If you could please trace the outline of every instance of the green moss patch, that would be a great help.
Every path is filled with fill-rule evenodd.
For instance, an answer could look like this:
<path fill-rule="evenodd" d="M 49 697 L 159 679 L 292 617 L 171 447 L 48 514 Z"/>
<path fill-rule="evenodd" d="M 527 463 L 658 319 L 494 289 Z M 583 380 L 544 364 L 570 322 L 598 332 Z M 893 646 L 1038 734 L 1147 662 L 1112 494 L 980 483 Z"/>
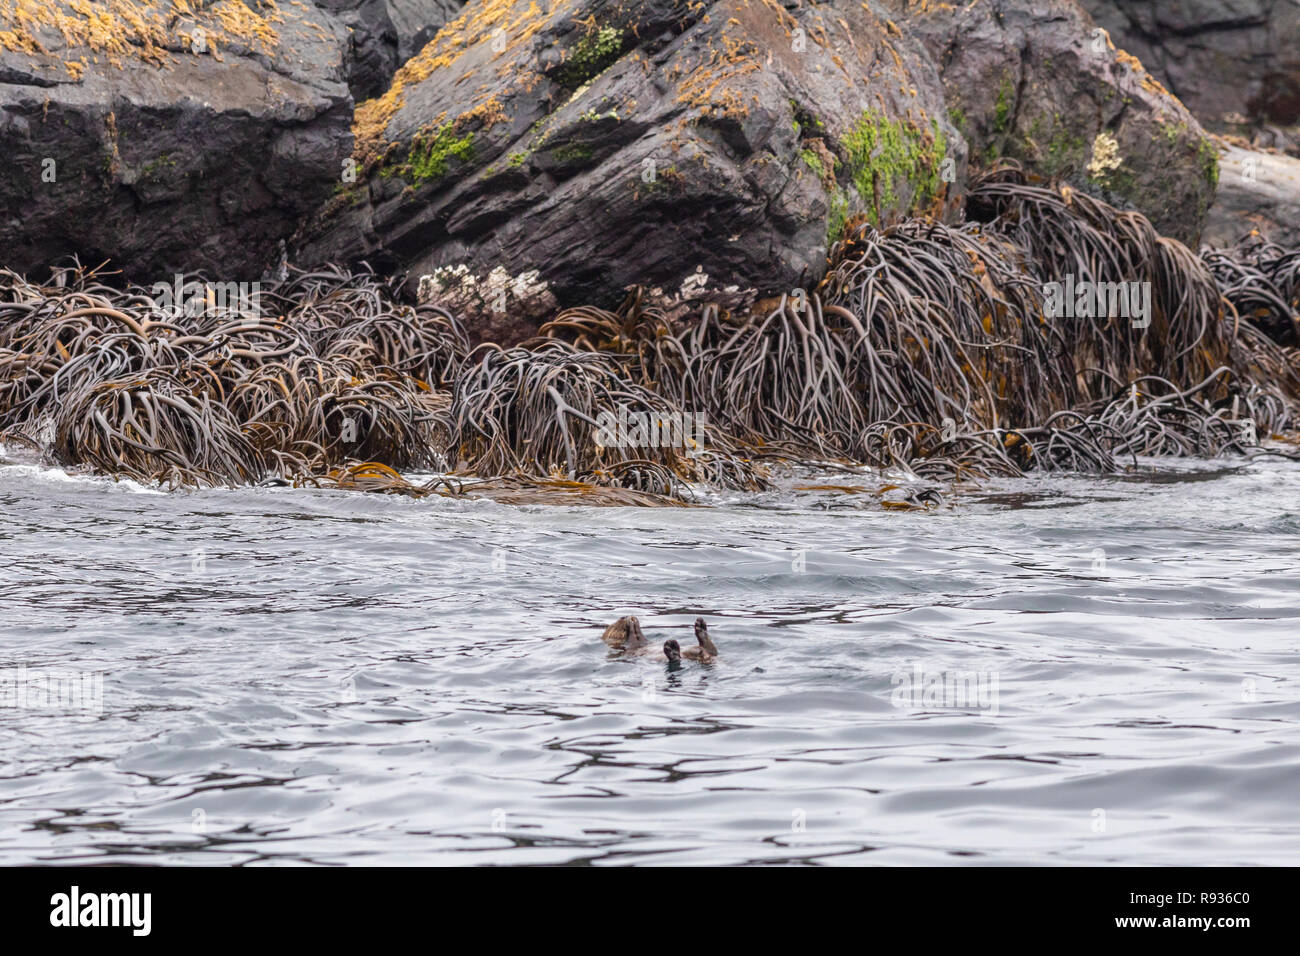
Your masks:
<path fill-rule="evenodd" d="M 581 38 L 570 51 L 563 65 L 555 76 L 562 85 L 572 89 L 581 87 L 610 66 L 621 54 L 624 42 L 624 33 L 622 29 L 606 26 L 592 32 Z"/>
<path fill-rule="evenodd" d="M 820 157 L 813 150 L 805 148 L 800 151 L 800 155 L 803 160 L 816 175 L 820 179 L 825 177 L 825 169 Z"/>
<path fill-rule="evenodd" d="M 998 136 L 1004 135 L 1010 131 L 1012 107 L 1014 96 L 1014 89 L 1009 79 L 1004 79 L 996 97 L 994 115 L 993 132 Z"/>
<path fill-rule="evenodd" d="M 423 131 L 414 137 L 405 162 L 399 165 L 385 168 L 382 172 L 383 176 L 399 175 L 416 183 L 423 184 L 438 181 L 447 175 L 452 159 L 467 163 L 474 158 L 473 133 L 457 137 L 451 124 L 444 124 L 434 129 Z"/>
<path fill-rule="evenodd" d="M 1212 141 L 1207 138 L 1201 138 L 1198 148 L 1198 154 L 1206 180 L 1212 190 L 1217 188 L 1219 180 L 1219 159 L 1217 149 Z"/>
<path fill-rule="evenodd" d="M 869 109 L 842 140 L 849 154 L 849 174 L 856 189 L 879 225 L 883 213 L 896 208 L 900 199 L 900 190 L 910 185 L 911 195 L 905 212 L 927 205 L 941 191 L 940 167 L 947 148 L 946 138 L 936 120 L 931 120 L 931 129 L 926 131 L 909 122 L 895 122 Z"/>
<path fill-rule="evenodd" d="M 829 197 L 829 206 L 827 236 L 828 247 L 841 237 L 850 214 L 850 202 L 847 193 L 841 189 L 836 189 Z"/>

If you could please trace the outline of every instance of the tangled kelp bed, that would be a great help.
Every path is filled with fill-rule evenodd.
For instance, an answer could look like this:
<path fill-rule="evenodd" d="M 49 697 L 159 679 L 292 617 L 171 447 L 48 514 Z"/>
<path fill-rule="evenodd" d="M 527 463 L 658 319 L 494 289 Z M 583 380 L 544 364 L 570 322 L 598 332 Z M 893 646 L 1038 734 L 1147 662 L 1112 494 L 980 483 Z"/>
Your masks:
<path fill-rule="evenodd" d="M 431 308 L 395 307 L 372 275 L 302 274 L 259 294 L 247 313 L 218 302 L 203 286 L 182 309 L 163 308 L 140 288 L 116 289 L 103 283 L 94 269 L 58 269 L 49 285 L 36 286 L 11 273 L 0 274 L 0 430 L 46 448 L 59 463 L 171 486 L 257 483 L 273 476 L 295 481 L 328 474 L 331 467 L 360 458 L 382 460 L 396 469 L 436 464 L 447 401 L 441 377 L 465 351 L 464 335 L 452 317 Z"/>
<path fill-rule="evenodd" d="M 621 359 L 624 378 L 651 386 L 679 407 L 704 410 L 750 453 L 843 459 L 934 478 L 1020 474 L 1029 470 L 1114 471 L 1138 455 L 1216 455 L 1249 453 L 1256 439 L 1287 428 L 1300 387 L 1295 353 L 1268 338 L 1221 295 L 1212 269 L 1178 242 L 1157 235 L 1145 218 L 1064 188 L 1032 183 L 1019 170 L 1008 166 L 977 182 L 967 205 L 973 221 L 961 227 L 912 220 L 881 230 L 859 223 L 832 249 L 829 273 L 815 290 L 784 295 L 770 307 L 736 319 L 710 307 L 677 323 L 632 296 L 617 313 L 572 309 L 542 328 L 542 334 Z M 1151 312 L 1143 326 L 1117 316 L 1048 317 L 1043 287 L 1068 274 L 1081 282 L 1149 283 Z"/>
<path fill-rule="evenodd" d="M 1213 273 L 1224 297 L 1240 315 L 1275 342 L 1287 346 L 1300 346 L 1300 250 L 1287 250 L 1262 238 L 1257 232 L 1251 232 L 1231 250 L 1204 249 L 1202 257 Z"/>
<path fill-rule="evenodd" d="M 1139 456 L 1256 454 L 1256 440 L 1292 426 L 1300 390 L 1295 334 L 1300 255 L 1256 242 L 1200 256 L 1156 233 L 1144 217 L 1005 167 L 973 184 L 966 225 L 910 220 L 882 229 L 855 223 L 831 250 L 828 273 L 815 289 L 796 290 L 736 315 L 710 305 L 672 318 L 634 289 L 616 311 L 585 307 L 563 311 L 520 347 L 471 346 L 456 316 L 431 304 L 402 305 L 394 287 L 369 273 L 294 272 L 233 303 L 202 281 L 164 307 L 140 287 L 117 288 L 95 269 L 59 267 L 44 284 L 0 272 L 0 438 L 23 440 L 61 464 L 172 487 L 269 483 L 425 495 L 487 494 L 517 502 L 543 491 L 558 499 L 644 504 L 681 501 L 697 486 L 763 490 L 777 461 L 849 461 L 939 481 L 1050 470 L 1112 472 Z M 1109 314 L 1062 318 L 1048 308 L 1044 288 L 1068 275 L 1072 282 L 1144 284 L 1150 305 L 1142 323 Z M 611 423 L 652 423 L 650 437 L 610 440 Z M 402 477 L 413 470 L 437 473 L 423 485 Z"/>
<path fill-rule="evenodd" d="M 446 478 L 415 486 L 399 474 L 409 470 L 456 471 L 493 480 L 473 482 L 474 492 L 514 500 L 529 486 L 561 496 L 581 494 L 609 503 L 643 503 L 685 495 L 687 480 L 759 488 L 764 481 L 746 461 L 719 451 L 712 440 L 695 449 L 599 447 L 574 427 L 595 425 L 598 408 L 632 404 L 659 417 L 670 412 L 666 401 L 652 391 L 621 381 L 611 360 L 555 342 L 533 351 L 485 347 L 473 353 L 458 319 L 437 307 L 397 305 L 392 289 L 369 273 L 299 272 L 240 301 L 204 282 L 187 283 L 183 306 L 159 305 L 144 288 L 116 289 L 96 270 L 71 267 L 56 270 L 48 285 L 36 285 L 10 272 L 0 273 L 0 436 L 40 448 L 60 464 L 172 487 L 267 483 L 418 494 L 463 495 L 466 483 Z"/>

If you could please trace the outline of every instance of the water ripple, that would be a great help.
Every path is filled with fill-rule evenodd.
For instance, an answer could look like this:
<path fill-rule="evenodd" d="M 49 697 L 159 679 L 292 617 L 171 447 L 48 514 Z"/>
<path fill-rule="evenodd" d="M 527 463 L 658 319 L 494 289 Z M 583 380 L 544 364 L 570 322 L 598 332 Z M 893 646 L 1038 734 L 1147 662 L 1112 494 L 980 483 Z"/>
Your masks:
<path fill-rule="evenodd" d="M 1300 699 L 1296 669 L 1300 467 L 1265 462 L 1161 464 L 1160 474 L 1114 479 L 1041 478 L 1001 482 L 965 493 L 939 513 L 886 513 L 860 497 L 793 491 L 683 510 L 509 508 L 488 502 L 423 501 L 278 489 L 169 494 L 23 466 L 0 467 L 0 669 L 8 679 L 99 674 L 99 709 L 7 697 L 0 709 L 0 862 L 520 864 L 593 863 L 1183 864 L 1293 863 L 1300 844 L 1292 797 L 1300 780 Z M 690 640 L 694 617 L 706 616 L 724 655 L 710 667 L 611 659 L 597 638 L 602 625 L 633 612 L 652 636 Z"/>

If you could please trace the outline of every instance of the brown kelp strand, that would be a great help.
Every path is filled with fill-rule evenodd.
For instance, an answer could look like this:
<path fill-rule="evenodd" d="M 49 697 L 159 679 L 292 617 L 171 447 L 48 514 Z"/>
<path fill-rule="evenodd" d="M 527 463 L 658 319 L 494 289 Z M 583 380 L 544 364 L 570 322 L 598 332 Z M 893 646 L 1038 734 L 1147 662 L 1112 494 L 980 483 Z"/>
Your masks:
<path fill-rule="evenodd" d="M 604 486 L 581 481 L 520 475 L 502 476 L 485 479 L 463 480 L 447 475 L 436 476 L 422 483 L 412 482 L 395 470 L 377 462 L 354 462 L 333 468 L 322 474 L 300 477 L 294 481 L 274 480 L 266 484 L 291 484 L 298 487 L 390 494 L 418 499 L 433 496 L 448 498 L 489 498 L 508 504 L 565 504 L 675 507 L 683 505 L 679 498 L 626 488 Z"/>
<path fill-rule="evenodd" d="M 616 314 L 592 309 L 569 310 L 541 329 L 544 335 L 615 349 L 625 374 L 652 387 L 682 408 L 701 410 L 746 444 L 792 456 L 838 457 L 889 466 L 898 461 L 880 429 L 931 425 L 936 437 L 944 421 L 971 428 L 996 427 L 1004 421 L 1021 421 L 1045 409 L 1044 394 L 1069 402 L 1073 378 L 1058 331 L 1044 325 L 1033 282 L 1017 269 L 1014 249 L 999 237 L 931 223 L 909 222 L 880 232 L 862 225 L 832 251 L 832 271 L 815 291 L 798 290 L 763 304 L 739 322 L 712 306 L 674 326 L 658 312 L 627 305 Z M 921 429 L 904 444 L 923 455 L 934 448 Z"/>
<path fill-rule="evenodd" d="M 1240 403 L 1212 402 L 1216 381 L 1232 374 L 1223 367 L 1202 382 L 1184 390 L 1159 376 L 1144 376 L 1109 398 L 1095 403 L 1087 410 L 1066 410 L 1055 413 L 1041 426 L 1010 432 L 1007 445 L 1022 468 L 1074 472 L 1111 471 L 1142 456 L 1158 457 L 1211 456 L 1248 453 L 1258 439 L 1255 420 L 1240 417 Z"/>
<path fill-rule="evenodd" d="M 1033 260 L 1040 280 L 1078 289 L 1083 283 L 1119 292 L 1131 290 L 1146 293 L 1149 313 L 1138 323 L 1125 313 L 1122 295 L 1108 302 L 1107 314 L 1075 314 L 1070 319 L 1069 338 L 1084 401 L 1106 394 L 1114 383 L 1152 372 L 1179 381 L 1199 381 L 1228 359 L 1229 332 L 1218 287 L 1208 267 L 1179 242 L 1159 235 L 1144 216 L 1134 211 L 1123 211 L 1066 186 L 1033 185 L 1018 168 L 1008 165 L 974 182 L 967 204 L 968 215 L 1010 237 Z"/>
<path fill-rule="evenodd" d="M 1067 330 L 1044 319 L 1039 285 L 1026 273 L 1022 254 L 1002 237 L 969 225 L 961 228 L 907 221 L 878 234 L 868 226 L 860 227 L 832 250 L 832 268 L 821 286 L 830 310 L 859 316 L 861 348 L 870 354 L 869 378 L 858 383 L 873 407 L 872 421 L 895 420 L 991 428 L 1038 418 L 1056 402 L 1066 406 L 1074 402 L 1074 375 L 1069 360 Z"/>
<path fill-rule="evenodd" d="M 181 365 L 175 369 L 153 368 L 142 374 L 101 381 L 75 391 L 68 401 L 59 405 L 53 420 L 53 449 L 57 460 L 87 465 L 99 471 L 122 474 L 173 485 L 207 485 L 257 482 L 267 470 L 266 461 L 248 438 L 229 409 L 210 391 L 195 387 L 190 368 Z"/>
<path fill-rule="evenodd" d="M 621 372 L 687 408 L 705 409 L 727 432 L 758 451 L 796 457 L 837 457 L 936 478 L 958 479 L 1043 469 L 1111 472 L 1136 455 L 1241 453 L 1253 428 L 1261 438 L 1288 426 L 1297 389 L 1295 354 L 1239 321 L 1209 268 L 1181 244 L 1158 235 L 1144 217 L 1061 187 L 1033 184 L 1013 166 L 974 183 L 971 210 L 981 221 L 958 227 L 912 220 L 881 230 L 861 223 L 832 249 L 828 274 L 818 287 L 762 302 L 747 316 L 732 317 L 709 305 L 677 324 L 631 297 L 615 313 L 591 308 L 569 310 L 541 329 L 543 335 L 614 353 Z M 1050 303 L 1052 282 L 1064 288 L 1098 290 L 1100 309 L 1064 313 Z M 1145 388 L 1151 381 L 1169 384 L 1157 399 Z M 1116 299 L 1141 292 L 1141 303 Z"/>

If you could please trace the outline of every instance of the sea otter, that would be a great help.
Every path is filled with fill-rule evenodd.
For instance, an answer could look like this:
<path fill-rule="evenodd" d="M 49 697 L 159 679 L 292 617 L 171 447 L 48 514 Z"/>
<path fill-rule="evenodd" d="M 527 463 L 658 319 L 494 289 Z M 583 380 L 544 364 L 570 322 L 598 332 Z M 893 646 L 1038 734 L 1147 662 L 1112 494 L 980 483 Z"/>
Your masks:
<path fill-rule="evenodd" d="M 674 639 L 667 640 L 663 647 L 664 656 L 670 664 L 679 664 L 683 659 L 694 660 L 705 663 L 713 661 L 717 656 L 716 648 L 713 644 L 702 621 L 697 621 L 696 631 L 700 646 L 696 647 L 689 647 L 683 651 L 678 642 Z"/>
<path fill-rule="evenodd" d="M 629 656 L 644 656 L 654 653 L 640 627 L 638 619 L 634 616 L 625 616 L 606 628 L 602 635 L 602 641 Z M 705 662 L 711 661 L 719 655 L 717 649 L 712 641 L 703 618 L 697 618 L 693 628 L 699 645 L 682 650 L 676 639 L 668 639 L 663 646 L 663 656 L 669 663 L 677 663 L 684 659 Z"/>

